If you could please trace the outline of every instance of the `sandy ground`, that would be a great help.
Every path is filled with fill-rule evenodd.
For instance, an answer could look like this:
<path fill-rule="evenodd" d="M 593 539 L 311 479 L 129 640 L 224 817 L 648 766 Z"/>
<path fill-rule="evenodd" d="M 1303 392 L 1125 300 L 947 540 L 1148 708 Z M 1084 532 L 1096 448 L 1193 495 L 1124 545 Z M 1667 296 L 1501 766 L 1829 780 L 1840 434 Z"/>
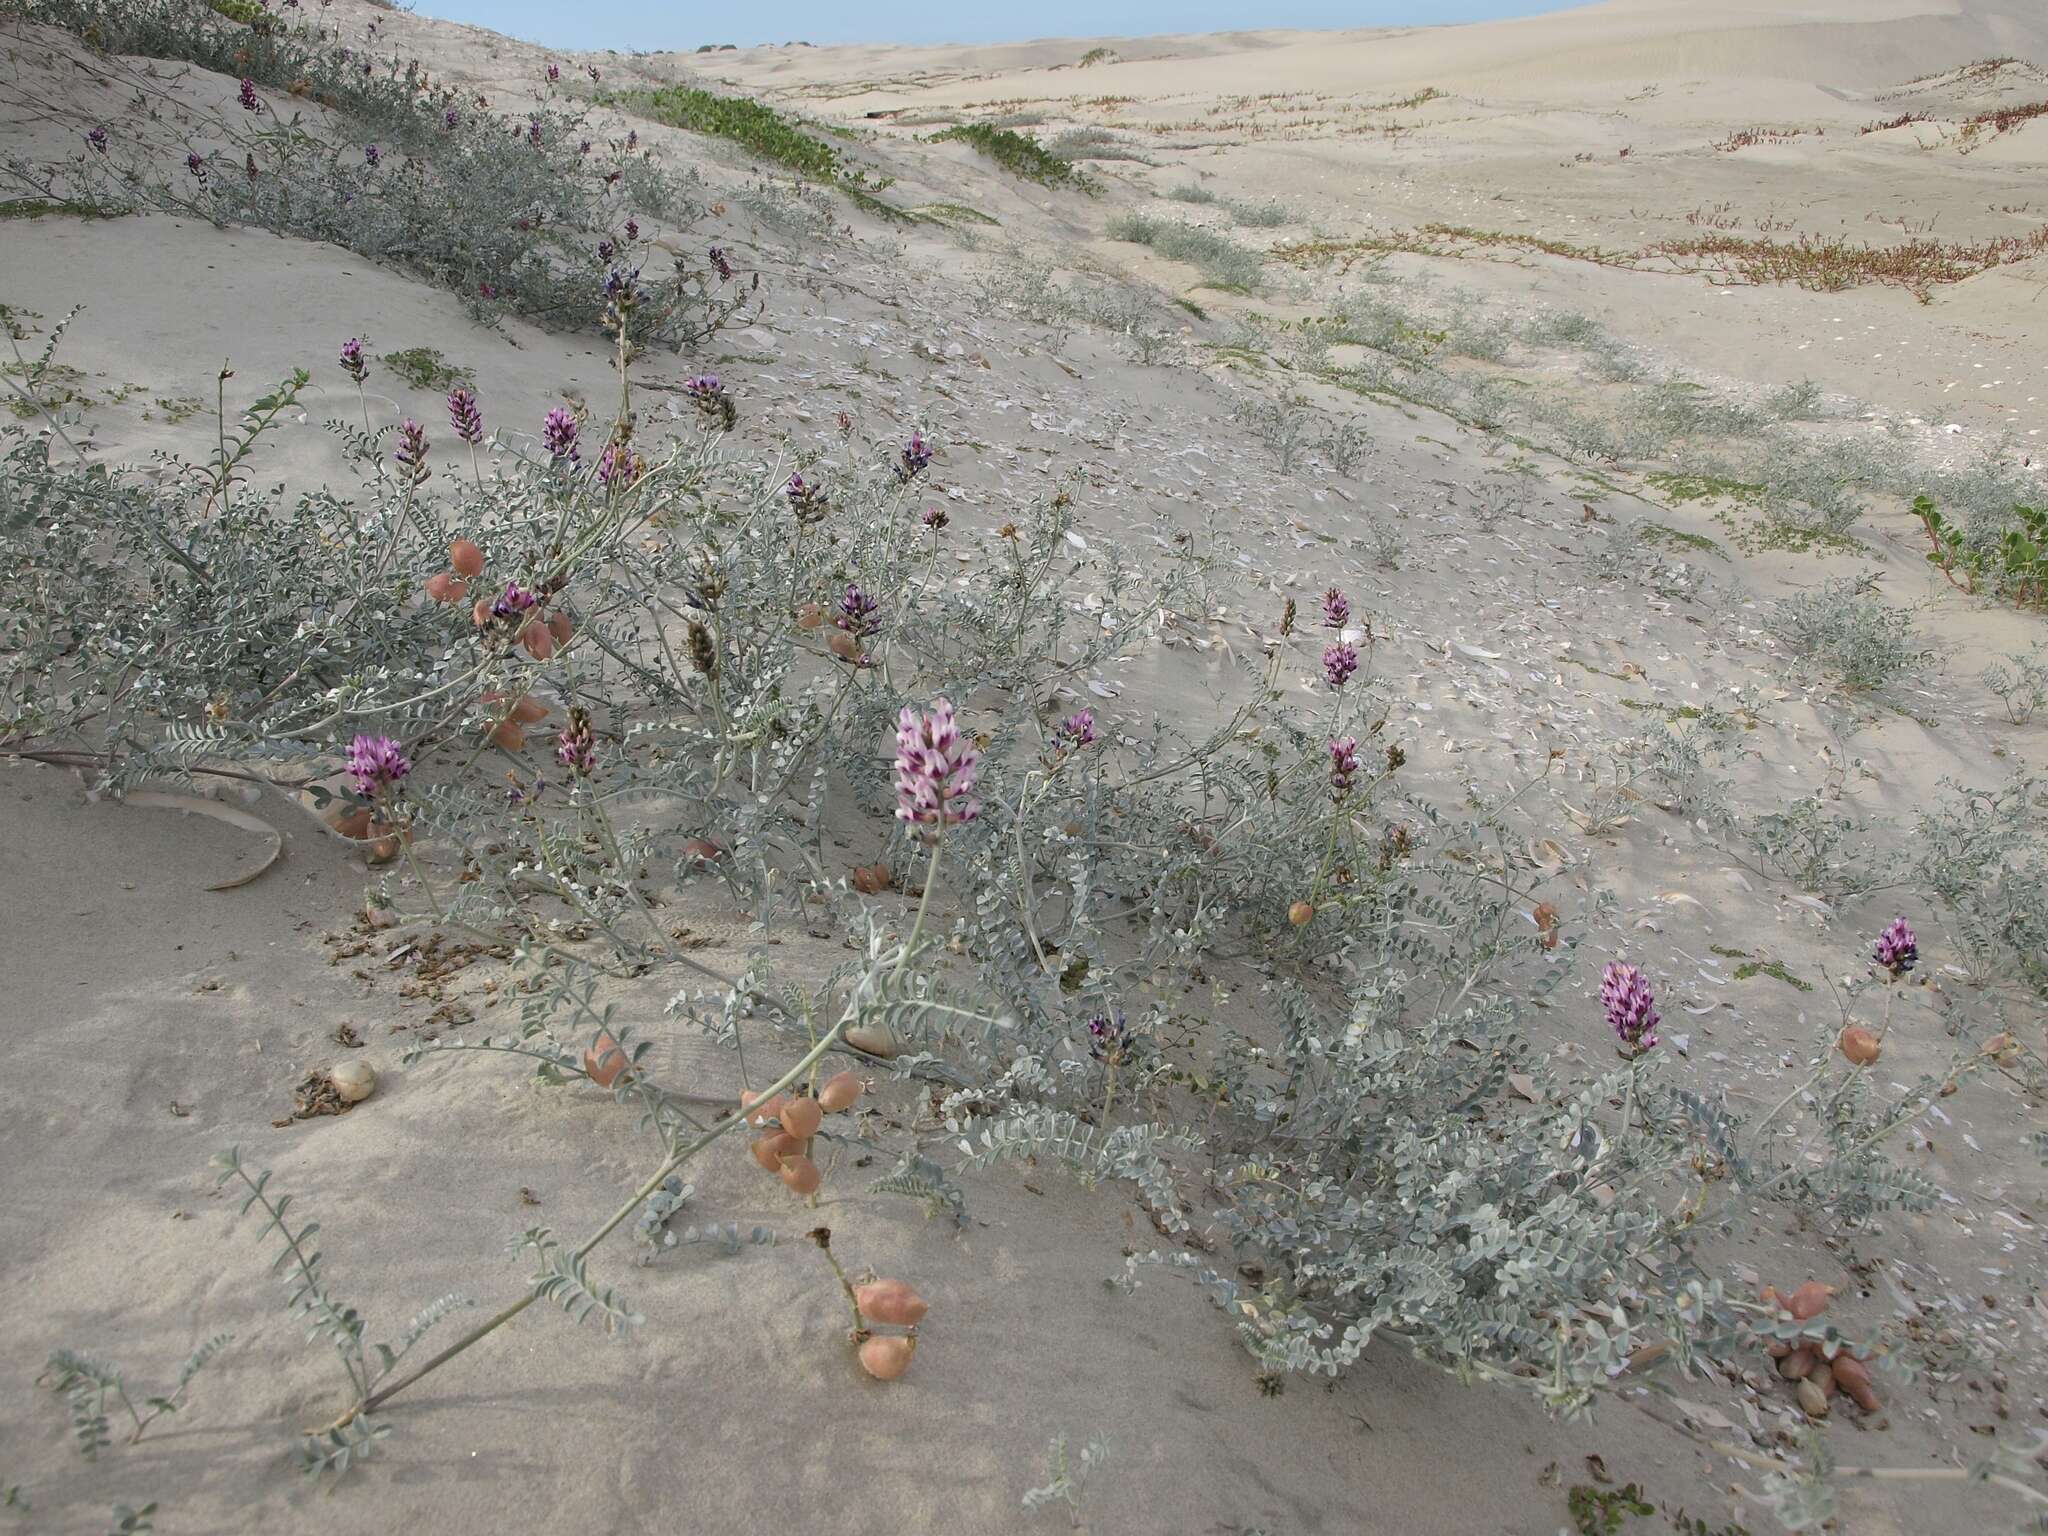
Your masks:
<path fill-rule="evenodd" d="M 1224 1321 L 1192 1290 L 1162 1278 L 1123 1299 L 1101 1282 L 1158 1237 L 1128 1198 L 1025 1169 L 970 1176 L 965 1226 L 844 1186 L 813 1215 L 731 1156 L 701 1166 L 693 1210 L 778 1233 L 775 1248 L 606 1264 L 650 1324 L 616 1341 L 535 1310 L 404 1402 L 389 1453 L 329 1498 L 285 1464 L 290 1431 L 332 1417 L 338 1376 L 285 1319 L 252 1226 L 212 1189 L 207 1155 L 237 1142 L 320 1220 L 334 1284 L 384 1332 L 452 1289 L 496 1307 L 525 1276 L 503 1243 L 525 1226 L 589 1227 L 643 1175 L 650 1149 L 602 1095 L 544 1091 L 485 1062 L 397 1066 L 413 1033 L 509 1015 L 493 956 L 423 967 L 431 930 L 365 931 L 356 914 L 372 879 L 289 804 L 226 797 L 284 831 L 285 863 L 239 891 L 201 890 L 248 867 L 258 840 L 204 816 L 100 802 L 62 768 L 0 766 L 0 955 L 14 1068 L 0 1083 L 0 1484 L 25 1490 L 21 1530 L 102 1532 L 113 1503 L 157 1500 L 160 1532 L 440 1530 L 1023 1532 L 1063 1521 L 1018 1509 L 1054 1433 L 1112 1443 L 1080 1518 L 1094 1532 L 1551 1534 L 1591 1457 L 1675 1509 L 1770 1528 L 1730 1490 L 1754 1476 L 1617 1402 L 1578 1428 L 1381 1350 L 1333 1389 L 1303 1379 L 1266 1398 Z M 1722 553 L 1704 598 L 1652 596 L 1611 566 L 1573 467 L 1542 456 L 1512 516 L 1482 525 L 1468 493 L 1494 466 L 1480 435 L 1417 407 L 1353 402 L 1379 449 L 1359 476 L 1281 472 L 1246 423 L 1252 387 L 1225 366 L 1139 367 L 1118 338 L 1085 327 L 1063 340 L 971 288 L 1006 247 L 1188 293 L 1191 273 L 1102 234 L 1116 208 L 1189 213 L 1150 194 L 1196 175 L 1225 196 L 1278 198 L 1302 215 L 1290 229 L 1237 232 L 1265 244 L 1449 222 L 1618 246 L 1676 231 L 1719 202 L 1823 236 L 1893 215 L 1971 240 L 2039 227 L 2048 122 L 1968 155 L 1900 133 L 1857 137 L 1911 78 L 2005 52 L 2048 60 L 2048 22 L 2030 8 L 1927 2 L 1689 6 L 1632 0 L 1530 22 L 1445 30 L 1110 41 L 1118 59 L 1079 71 L 1076 41 L 981 49 L 785 49 L 599 62 L 618 79 L 705 75 L 859 127 L 903 205 L 957 200 L 1002 221 L 981 240 L 847 214 L 852 242 L 809 251 L 733 212 L 720 234 L 767 272 L 774 299 L 761 325 L 647 367 L 650 388 L 717 365 L 742 391 L 741 452 L 831 446 L 839 408 L 876 434 L 932 423 L 962 551 L 989 559 L 1002 520 L 1074 468 L 1089 538 L 1214 529 L 1242 581 L 1211 631 L 1145 647 L 1099 679 L 1115 710 L 1200 723 L 1223 713 L 1231 646 L 1252 646 L 1272 602 L 1344 584 L 1374 616 L 1420 793 L 1517 783 L 1564 750 L 1562 779 L 1526 807 L 1526 830 L 1565 849 L 1559 899 L 1594 928 L 1582 988 L 1620 951 L 1666 977 L 1682 1077 L 1775 1101 L 1827 1003 L 1714 953 L 1734 945 L 1811 979 L 1848 970 L 1875 905 L 1828 926 L 1791 886 L 1735 863 L 1696 827 L 1657 811 L 1602 837 L 1572 819 L 1605 750 L 1661 708 L 1711 703 L 1753 711 L 1732 791 L 1753 807 L 1826 786 L 1859 814 L 1907 817 L 1946 776 L 1981 785 L 2048 762 L 2048 724 L 2008 725 L 1976 680 L 1982 661 L 2040 638 L 2038 621 L 1948 593 L 1895 512 L 1873 512 L 1855 556 Z M 174 422 L 152 401 L 209 398 L 222 356 L 249 382 L 307 363 L 323 388 L 269 450 L 277 478 L 341 480 L 323 417 L 356 410 L 329 359 L 340 336 L 432 347 L 473 369 L 491 410 L 519 422 L 607 378 L 594 340 L 471 325 L 456 302 L 339 250 L 154 218 L 0 223 L 0 301 L 51 318 L 88 302 L 62 355 L 85 374 L 97 452 L 110 463 L 207 449 L 210 418 Z M 1588 311 L 1644 355 L 1742 389 L 1813 378 L 1947 454 L 2048 429 L 2042 260 L 1936 291 L 1759 289 L 1519 254 L 1510 262 L 1399 257 L 1404 274 L 1502 307 Z M 1913 1321 L 1947 1362 L 1873 1421 L 1838 1415 L 1829 1432 L 1845 1465 L 1952 1466 L 2048 1406 L 2040 1277 L 2048 1188 L 2017 1139 L 2042 1121 L 2022 1082 L 1994 1075 L 1927 1117 L 1903 1154 L 1948 1191 L 1943 1209 L 1834 1250 L 1781 1217 L 1729 1257 L 1772 1278 L 1811 1274 L 1842 1286 L 1845 1326 Z M 1759 620 L 1770 597 L 1851 570 L 1918 610 L 1941 655 L 1888 709 L 1843 709 L 1824 684 L 1793 682 Z M 198 1341 L 226 1329 L 238 1338 L 170 1429 L 83 1466 L 36 1372 L 60 1344 L 114 1359 L 152 1391 Z M 1106 161 L 1100 202 L 1043 191 L 877 112 L 947 113 L 994 101 L 1127 136 L 1155 165 Z M 913 1277 L 935 1306 L 913 1374 L 893 1389 L 866 1380 L 838 1344 L 843 1305 L 801 1233 L 820 1218 L 842 1230 L 850 1262 Z M 335 10 L 478 87 L 513 96 L 547 56 L 522 44 L 345 0 Z M 1850 1488 L 1842 1529 L 1863 1534 L 1980 1529 L 1998 1503 L 1905 1483 Z M 1695 1384 L 1699 1423 L 1775 1443 L 1797 1417 L 1763 1370 Z M 346 1025 L 385 1079 L 349 1116 L 276 1125 L 300 1076 L 343 1055 Z M 9 79 L 94 121 L 120 106 L 59 68 L 66 43 L 0 23 Z M 1941 1060 L 1969 978 L 1943 971 L 1893 1036 L 1900 1081 Z M 700 1092 L 734 1089 L 735 1067 L 629 986 L 617 994 Z M 883 1080 L 866 1127 L 880 1148 L 946 1150 L 919 1089 Z M 746 915 L 695 889 L 684 912 L 712 965 L 742 964 Z M 0 147 L 50 155 L 76 129 L 6 101 Z M 643 124 L 647 141 L 729 183 L 746 173 L 730 149 Z M 1214 336 L 1233 313 L 1313 310 L 1308 287 L 1254 300 L 1197 290 Z M 1829 130 L 1731 154 L 1707 146 L 1758 122 Z M 1556 1019 L 1560 1053 L 1599 1050 L 1597 1009 Z M 176 86 L 199 129 L 233 87 L 201 76 Z M 824 970 L 830 946 L 787 932 L 785 963 Z M 1705 509 L 1658 509 L 1682 532 L 1724 535 Z M 1372 559 L 1376 521 L 1406 536 L 1396 569 Z M 439 414 L 387 384 L 374 411 Z M 1941 951 L 1939 917 L 1913 909 L 1926 951 Z M 2019 1004 L 2012 1021 L 2040 1048 L 2039 1010 Z M 1446 94 L 1414 109 L 1377 106 L 1432 86 Z"/>

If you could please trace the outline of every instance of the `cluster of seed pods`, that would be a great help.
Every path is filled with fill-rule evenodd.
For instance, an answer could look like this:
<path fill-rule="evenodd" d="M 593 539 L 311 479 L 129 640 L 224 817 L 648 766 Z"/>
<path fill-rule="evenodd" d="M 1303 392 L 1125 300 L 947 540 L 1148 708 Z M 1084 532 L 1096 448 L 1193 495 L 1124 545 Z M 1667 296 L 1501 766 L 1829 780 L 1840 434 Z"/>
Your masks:
<path fill-rule="evenodd" d="M 1867 1363 L 1843 1349 L 1829 1360 L 1817 1346 L 1778 1340 L 1767 1346 L 1781 1377 L 1793 1384 L 1802 1410 L 1811 1418 L 1826 1418 L 1836 1391 L 1846 1394 L 1863 1412 L 1878 1412 L 1881 1408 Z M 1808 1281 L 1784 1296 L 1773 1286 L 1764 1286 L 1759 1299 L 1802 1323 L 1822 1315 L 1835 1289 L 1817 1281 Z"/>

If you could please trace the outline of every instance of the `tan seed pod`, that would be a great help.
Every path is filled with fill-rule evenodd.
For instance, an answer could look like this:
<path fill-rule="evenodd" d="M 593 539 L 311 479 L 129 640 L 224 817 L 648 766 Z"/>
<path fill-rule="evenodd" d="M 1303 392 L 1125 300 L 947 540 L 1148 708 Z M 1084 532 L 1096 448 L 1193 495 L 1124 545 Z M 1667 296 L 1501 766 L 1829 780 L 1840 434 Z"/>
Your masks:
<path fill-rule="evenodd" d="M 1796 1391 L 1797 1399 L 1802 1410 L 1811 1418 L 1818 1419 L 1827 1417 L 1829 1410 L 1828 1397 L 1811 1379 L 1799 1381 Z"/>
<path fill-rule="evenodd" d="M 899 1336 L 874 1336 L 863 1342 L 859 1351 L 860 1362 L 870 1375 L 885 1381 L 892 1381 L 901 1377 L 910 1366 L 915 1350 L 915 1340 Z"/>

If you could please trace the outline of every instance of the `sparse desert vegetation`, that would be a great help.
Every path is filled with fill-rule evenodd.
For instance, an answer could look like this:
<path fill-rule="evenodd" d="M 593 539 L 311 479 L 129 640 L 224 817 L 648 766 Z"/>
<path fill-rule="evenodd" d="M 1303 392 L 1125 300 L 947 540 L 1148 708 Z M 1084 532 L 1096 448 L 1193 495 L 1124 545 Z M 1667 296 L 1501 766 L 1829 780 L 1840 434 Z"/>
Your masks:
<path fill-rule="evenodd" d="M 1535 106 L 1479 86 L 1503 42 L 1492 29 L 992 50 L 565 54 L 385 6 L 21 0 L 1 19 L 0 768 L 15 896 L 1 930 L 19 1061 L 0 1093 L 0 1157 L 16 1171 L 0 1246 L 0 1523 L 48 1531 L 628 1528 L 700 1519 L 726 1530 L 1482 1530 L 1687 1533 L 2005 1528 L 2048 1511 L 2038 1310 L 2048 1062 L 2048 517 L 2040 468 L 2031 67 L 1995 58 L 1906 81 L 1927 48 L 1854 15 L 1730 28 L 1716 46 L 1826 61 L 1857 89 L 1793 128 L 1740 70 L 1616 86 L 1531 67 Z M 1564 14 L 1506 34 L 1568 60 L 1598 22 Z M 1681 8 L 1636 0 L 1648 35 L 1688 40 Z"/>

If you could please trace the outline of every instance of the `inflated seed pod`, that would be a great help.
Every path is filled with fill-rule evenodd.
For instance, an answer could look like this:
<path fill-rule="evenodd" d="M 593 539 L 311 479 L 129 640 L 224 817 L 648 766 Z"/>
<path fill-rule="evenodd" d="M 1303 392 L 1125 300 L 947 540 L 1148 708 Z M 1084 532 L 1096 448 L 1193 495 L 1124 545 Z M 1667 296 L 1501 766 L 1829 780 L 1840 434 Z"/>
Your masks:
<path fill-rule="evenodd" d="M 791 1098 L 783 1104 L 779 1116 L 783 1131 L 801 1140 L 807 1140 L 816 1134 L 822 1124 L 823 1110 L 817 1100 L 808 1098 Z"/>
<path fill-rule="evenodd" d="M 782 1159 L 797 1152 L 800 1146 L 796 1139 L 777 1130 L 755 1140 L 750 1149 L 755 1161 L 767 1172 L 780 1175 L 782 1171 Z"/>
<path fill-rule="evenodd" d="M 863 1342 L 859 1351 L 860 1362 L 870 1375 L 885 1381 L 892 1381 L 901 1377 L 909 1367 L 915 1352 L 915 1340 L 900 1336 L 874 1336 Z"/>
<path fill-rule="evenodd" d="M 1314 918 L 1315 909 L 1311 903 L 1303 900 L 1294 902 L 1289 908 L 1288 917 L 1291 924 L 1296 927 L 1304 927 Z"/>
<path fill-rule="evenodd" d="M 584 1052 L 583 1065 L 592 1082 L 602 1088 L 610 1088 L 625 1074 L 630 1064 L 626 1053 L 609 1031 L 601 1031 L 591 1046 Z"/>
<path fill-rule="evenodd" d="M 520 636 L 520 643 L 535 660 L 547 660 L 553 655 L 556 643 L 552 632 L 544 622 L 536 619 L 525 626 Z"/>
<path fill-rule="evenodd" d="M 1815 1364 L 1815 1356 L 1812 1349 L 1802 1346 L 1780 1359 L 1777 1366 L 1778 1373 L 1786 1380 L 1802 1380 L 1810 1374 Z"/>
<path fill-rule="evenodd" d="M 1816 1281 L 1808 1281 L 1800 1286 L 1787 1301 L 1787 1308 L 1797 1320 L 1806 1321 L 1818 1316 L 1825 1310 L 1829 1299 L 1835 1292 L 1835 1288 Z"/>
<path fill-rule="evenodd" d="M 359 1102 L 370 1095 L 377 1083 L 377 1072 L 365 1061 L 347 1061 L 329 1069 L 327 1076 L 339 1097 L 346 1103 Z"/>
<path fill-rule="evenodd" d="M 904 1281 L 892 1279 L 880 1279 L 855 1287 L 855 1299 L 863 1316 L 872 1322 L 896 1326 L 915 1327 L 928 1312 L 928 1303 Z"/>
<path fill-rule="evenodd" d="M 466 596 L 467 584 L 454 573 L 443 571 L 429 577 L 423 585 L 427 596 L 435 602 L 446 604 L 460 601 Z"/>
<path fill-rule="evenodd" d="M 1802 1410 L 1811 1418 L 1824 1418 L 1828 1416 L 1829 1408 L 1828 1398 L 1812 1380 L 1802 1380 L 1797 1384 L 1796 1396 Z"/>
<path fill-rule="evenodd" d="M 781 1161 L 780 1176 L 787 1187 L 795 1194 L 803 1197 L 814 1193 L 821 1185 L 821 1173 L 809 1157 L 799 1153 L 783 1157 Z"/>
<path fill-rule="evenodd" d="M 1881 1043 L 1873 1032 L 1859 1026 L 1850 1025 L 1842 1030 L 1838 1038 L 1838 1045 L 1845 1058 L 1855 1065 L 1865 1066 L 1875 1063 L 1881 1055 Z"/>
<path fill-rule="evenodd" d="M 761 1094 L 747 1089 L 740 1096 L 741 1110 L 750 1124 L 760 1127 L 777 1117 L 786 1097 L 779 1094 L 767 1099 Z"/>
<path fill-rule="evenodd" d="M 1875 1393 L 1871 1375 L 1863 1361 L 1844 1353 L 1838 1355 L 1833 1363 L 1834 1382 L 1865 1412 L 1878 1412 L 1881 1404 Z"/>
<path fill-rule="evenodd" d="M 450 565 L 462 576 L 471 578 L 481 575 L 485 567 L 484 554 L 476 543 L 466 538 L 459 538 L 451 542 L 449 549 Z"/>
<path fill-rule="evenodd" d="M 848 1109 L 857 1101 L 862 1091 L 862 1082 L 855 1073 L 849 1070 L 837 1074 L 822 1085 L 818 1095 L 818 1102 L 826 1112 L 835 1113 Z"/>

